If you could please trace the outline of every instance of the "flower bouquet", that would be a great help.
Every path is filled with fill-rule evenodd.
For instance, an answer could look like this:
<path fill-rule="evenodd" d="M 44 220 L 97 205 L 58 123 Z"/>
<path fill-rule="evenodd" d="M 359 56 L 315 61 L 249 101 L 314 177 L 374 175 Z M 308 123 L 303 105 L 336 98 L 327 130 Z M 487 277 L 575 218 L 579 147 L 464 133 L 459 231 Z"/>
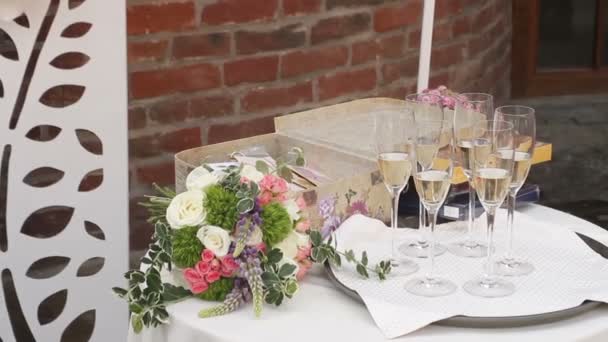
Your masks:
<path fill-rule="evenodd" d="M 131 323 L 135 332 L 140 332 L 145 327 L 168 323 L 167 305 L 191 297 L 220 302 L 217 306 L 199 311 L 200 318 L 222 315 L 233 311 L 246 302 L 252 302 L 255 315 L 260 316 L 264 302 L 278 306 L 297 293 L 300 281 L 315 262 L 321 263 L 328 262 L 340 267 L 343 258 L 356 265 L 356 271 L 364 277 L 374 272 L 382 280 L 391 270 L 390 261 L 383 261 L 373 267 L 369 266 L 365 251 L 358 260 L 353 251 L 338 251 L 332 238 L 325 240 L 319 230 L 312 227 L 304 212 L 306 204 L 299 194 L 289 191 L 290 168 L 287 164 L 275 163 L 275 169 L 259 160 L 256 166 L 241 164 L 231 166 L 220 171 L 207 165 L 194 169 L 186 179 L 187 192 L 176 194 L 170 189 L 156 187 L 161 195 L 151 197 L 145 205 L 151 214 L 150 220 L 156 227 L 149 253 L 141 259 L 143 269 L 129 271 L 124 275 L 129 281 L 129 288 L 113 288 L 117 295 L 127 301 L 132 314 Z M 167 271 L 177 275 L 183 281 L 165 282 Z M 297 163 L 304 163 L 301 152 Z"/>

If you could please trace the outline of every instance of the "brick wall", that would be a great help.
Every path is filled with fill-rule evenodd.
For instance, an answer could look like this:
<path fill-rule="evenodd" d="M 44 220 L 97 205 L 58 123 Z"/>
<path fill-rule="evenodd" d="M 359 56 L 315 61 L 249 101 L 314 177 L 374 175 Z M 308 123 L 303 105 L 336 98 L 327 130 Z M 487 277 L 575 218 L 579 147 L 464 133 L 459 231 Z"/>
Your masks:
<path fill-rule="evenodd" d="M 129 109 L 131 194 L 132 198 L 131 236 L 133 249 L 145 248 L 151 229 L 145 222 L 145 212 L 135 205 L 144 193 L 150 193 L 150 183 L 169 184 L 173 183 L 173 153 L 184 149 L 273 131 L 273 117 L 310 108 L 371 96 L 386 96 L 400 98 L 415 90 L 422 9 L 422 0 L 128 0 L 128 11 L 130 104 Z M 457 90 L 489 91 L 501 98 L 508 98 L 510 63 L 511 19 L 510 2 L 502 0 L 437 0 L 431 85 L 445 84 Z"/>

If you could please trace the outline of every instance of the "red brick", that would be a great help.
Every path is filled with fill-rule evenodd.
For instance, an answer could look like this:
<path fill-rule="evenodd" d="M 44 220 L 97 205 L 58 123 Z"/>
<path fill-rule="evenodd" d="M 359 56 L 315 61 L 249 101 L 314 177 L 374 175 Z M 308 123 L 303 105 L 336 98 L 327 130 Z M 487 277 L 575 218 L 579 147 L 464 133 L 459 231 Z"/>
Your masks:
<path fill-rule="evenodd" d="M 224 66 L 225 84 L 231 86 L 249 82 L 264 82 L 276 80 L 278 76 L 278 70 L 279 60 L 278 56 L 270 56 L 266 57 L 254 57 L 227 62 Z"/>
<path fill-rule="evenodd" d="M 158 156 L 167 153 L 171 153 L 172 154 L 188 148 L 196 147 L 201 145 L 201 134 L 200 127 L 193 127 L 162 134 L 156 134 L 130 139 L 129 143 L 130 151 L 130 156 L 136 158 L 145 158 Z"/>
<path fill-rule="evenodd" d="M 174 100 L 176 99 L 171 99 L 154 104 L 149 107 L 149 114 L 150 120 L 161 124 L 165 124 L 185 121 L 189 116 L 189 101 L 182 99 Z"/>
<path fill-rule="evenodd" d="M 445 71 L 441 71 L 443 72 L 439 72 L 431 74 L 431 76 L 429 80 L 429 88 L 435 88 L 441 85 L 450 86 L 449 81 L 449 73 Z"/>
<path fill-rule="evenodd" d="M 262 87 L 251 90 L 241 99 L 241 105 L 244 110 L 248 112 L 252 112 L 275 108 L 285 107 L 312 101 L 312 82 L 305 82 L 307 83 L 298 84 L 290 86 L 270 88 Z"/>
<path fill-rule="evenodd" d="M 145 166 L 141 166 L 137 167 L 136 171 L 136 175 L 137 179 L 140 184 L 150 184 L 167 185 L 174 184 L 175 180 L 175 172 L 174 163 L 172 160 L 167 162 Z"/>
<path fill-rule="evenodd" d="M 321 7 L 321 0 L 283 0 L 283 10 L 285 15 L 307 14 L 319 12 Z"/>
<path fill-rule="evenodd" d="M 420 28 L 415 30 L 411 31 L 408 36 L 408 49 L 420 49 L 421 37 L 421 32 Z"/>
<path fill-rule="evenodd" d="M 233 97 L 227 94 L 222 95 L 204 96 L 197 97 L 190 99 L 190 117 L 195 118 L 209 118 L 223 116 L 232 114 L 234 111 L 234 102 Z"/>
<path fill-rule="evenodd" d="M 396 29 L 413 24 L 420 18 L 422 17 L 422 5 L 420 1 L 409 1 L 403 5 L 395 7 L 385 7 L 377 9 L 374 15 L 374 28 L 376 32 L 383 32 Z"/>
<path fill-rule="evenodd" d="M 368 61 L 373 60 L 377 57 L 386 58 L 396 58 L 402 56 L 405 41 L 403 35 L 394 36 L 372 41 L 364 41 L 353 43 L 351 63 L 354 65 L 364 63 Z"/>
<path fill-rule="evenodd" d="M 411 94 L 415 92 L 415 86 L 416 85 L 412 84 L 408 86 L 402 85 L 392 86 L 387 88 L 383 88 L 379 90 L 378 97 L 384 97 L 403 100 L 407 94 Z"/>
<path fill-rule="evenodd" d="M 452 27 L 452 35 L 455 39 L 456 38 L 463 35 L 469 34 L 471 31 L 471 22 L 469 17 L 465 16 L 454 20 Z"/>
<path fill-rule="evenodd" d="M 287 54 L 282 57 L 282 77 L 290 77 L 325 69 L 338 67 L 346 64 L 348 57 L 348 49 L 343 46 L 332 46 L 330 47 L 306 51 L 297 51 Z"/>
<path fill-rule="evenodd" d="M 128 115 L 128 124 L 129 130 L 138 129 L 142 128 L 146 126 L 146 113 L 144 108 L 140 107 L 131 107 L 133 108 L 129 108 Z"/>
<path fill-rule="evenodd" d="M 367 13 L 357 13 L 352 15 L 342 16 L 338 16 L 320 20 L 311 29 L 311 43 L 316 44 L 331 40 L 337 39 L 363 32 L 368 31 L 371 23 L 371 16 Z"/>
<path fill-rule="evenodd" d="M 461 43 L 457 43 L 437 48 L 433 48 L 432 52 L 431 65 L 431 70 L 436 70 L 455 65 L 463 61 L 464 57 L 465 48 L 465 44 Z"/>
<path fill-rule="evenodd" d="M 165 59 L 168 44 L 168 40 L 152 40 L 150 41 L 139 41 L 129 42 L 128 47 L 128 61 L 131 65 L 131 63 L 147 62 L 152 61 L 161 61 Z"/>
<path fill-rule="evenodd" d="M 396 0 L 327 0 L 327 5 L 326 5 L 328 9 L 333 9 L 339 7 L 356 7 L 363 6 L 378 5 L 387 3 Z"/>
<path fill-rule="evenodd" d="M 493 14 L 495 8 L 491 6 L 487 6 L 480 11 L 473 19 L 472 26 L 472 30 L 475 32 L 481 32 L 496 18 Z"/>
<path fill-rule="evenodd" d="M 208 34 L 201 34 L 181 36 L 175 37 L 173 43 L 173 57 L 178 59 L 182 58 L 195 57 L 218 56 L 225 56 L 230 54 L 230 34 L 226 33 L 212 33 Z"/>
<path fill-rule="evenodd" d="M 274 117 L 272 116 L 243 121 L 237 123 L 223 124 L 217 124 L 210 127 L 208 137 L 208 141 L 210 144 L 254 136 L 263 134 L 272 133 L 274 130 Z"/>
<path fill-rule="evenodd" d="M 132 96 L 137 99 L 153 97 L 181 92 L 190 92 L 215 88 L 219 87 L 221 84 L 220 70 L 217 66 L 209 64 L 197 64 L 170 69 L 142 71 L 131 73 L 131 84 L 130 84 Z"/>
<path fill-rule="evenodd" d="M 220 0 L 215 3 L 204 6 L 202 13 L 202 24 L 216 25 L 230 23 L 241 23 L 262 20 L 266 20 L 274 17 L 276 11 L 278 6 L 278 0 Z"/>
<path fill-rule="evenodd" d="M 351 93 L 373 90 L 376 85 L 376 71 L 372 68 L 355 71 L 346 71 L 337 73 L 333 75 L 323 77 L 319 79 L 319 96 L 320 100 L 324 100 Z"/>
<path fill-rule="evenodd" d="M 448 17 L 455 16 L 459 14 L 463 11 L 464 4 L 463 4 L 462 0 L 437 0 L 435 10 L 435 21 L 439 21 L 441 19 Z"/>
<path fill-rule="evenodd" d="M 238 31 L 235 36 L 236 42 L 236 49 L 239 54 L 252 54 L 258 52 L 282 50 L 299 47 L 305 44 L 306 37 L 305 28 L 298 24 L 293 24 L 270 31 Z"/>
<path fill-rule="evenodd" d="M 159 4 L 149 4 L 129 6 L 127 10 L 127 30 L 129 35 L 146 34 L 167 31 L 181 31 L 193 28 L 195 27 L 195 10 L 193 1 L 187 1 L 185 2 L 178 2 Z"/>
<path fill-rule="evenodd" d="M 390 83 L 399 79 L 406 78 L 416 77 L 418 69 L 418 56 L 414 56 L 408 58 L 404 60 L 393 63 L 383 65 L 382 69 L 383 81 L 384 84 Z"/>
<path fill-rule="evenodd" d="M 433 32 L 433 43 L 439 43 L 447 41 L 451 38 L 452 29 L 451 27 L 451 23 L 445 23 L 443 24 L 435 25 Z"/>

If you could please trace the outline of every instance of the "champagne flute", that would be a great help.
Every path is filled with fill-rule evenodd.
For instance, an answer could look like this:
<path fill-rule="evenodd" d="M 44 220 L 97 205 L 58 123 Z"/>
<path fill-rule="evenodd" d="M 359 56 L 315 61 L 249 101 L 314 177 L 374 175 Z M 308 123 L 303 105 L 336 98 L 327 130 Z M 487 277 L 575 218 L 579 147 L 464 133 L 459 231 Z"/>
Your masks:
<path fill-rule="evenodd" d="M 392 198 L 391 226 L 392 230 L 391 253 L 391 260 L 396 274 L 407 275 L 416 272 L 419 268 L 417 264 L 402 257 L 398 251 L 396 244 L 398 221 L 398 207 L 400 194 L 408 184 L 412 168 L 410 156 L 411 150 L 411 140 L 407 132 L 413 128 L 413 114 L 410 108 L 403 108 L 397 111 L 390 111 L 386 110 L 374 112 L 374 134 L 376 151 L 379 168 L 383 177 L 384 183 Z"/>
<path fill-rule="evenodd" d="M 457 166 L 460 166 L 469 184 L 469 197 L 467 239 L 452 244 L 448 247 L 451 253 L 463 257 L 479 258 L 487 255 L 487 247 L 483 243 L 479 242 L 474 239 L 475 202 L 475 191 L 473 181 L 472 172 L 474 159 L 472 155 L 473 143 L 473 128 L 476 123 L 482 120 L 487 120 L 493 111 L 493 99 L 492 95 L 481 93 L 463 93 L 457 98 L 454 113 L 454 135 Z"/>
<path fill-rule="evenodd" d="M 509 190 L 512 175 L 514 155 L 513 124 L 505 121 L 491 121 L 483 120 L 474 126 L 473 152 L 475 159 L 473 167 L 473 176 L 475 189 L 485 210 L 487 217 L 488 242 L 487 259 L 483 276 L 477 279 L 469 281 L 464 285 L 464 290 L 473 295 L 483 297 L 501 297 L 511 295 L 515 290 L 515 286 L 510 282 L 499 278 L 494 274 L 493 251 L 493 240 L 496 210 L 503 202 Z"/>
<path fill-rule="evenodd" d="M 414 155 L 412 169 L 416 190 L 430 217 L 430 246 L 427 250 L 430 264 L 426 276 L 413 279 L 407 282 L 405 287 L 408 292 L 420 296 L 435 297 L 448 295 L 456 290 L 457 286 L 452 282 L 435 274 L 435 253 L 433 253 L 436 239 L 435 234 L 435 229 L 438 211 L 445 200 L 449 190 L 453 172 L 453 150 L 452 139 L 453 131 L 450 123 L 446 120 L 436 121 L 416 121 L 416 137 L 414 141 L 415 146 L 419 145 L 432 146 L 433 148 L 425 148 L 423 155 L 418 153 L 418 149 L 414 149 Z"/>
<path fill-rule="evenodd" d="M 406 105 L 413 110 L 414 118 L 414 122 L 426 120 L 444 120 L 443 100 L 441 96 L 425 93 L 411 94 L 406 96 Z M 430 245 L 425 236 L 427 233 L 427 212 L 421 201 L 419 207 L 419 235 L 417 240 L 409 241 L 401 245 L 399 249 L 402 253 L 410 257 L 425 258 L 429 255 L 428 249 Z M 427 159 L 426 164 L 430 164 L 429 155 L 432 161 L 433 146 L 421 144 L 417 144 L 416 147 L 418 155 L 426 155 Z M 434 250 L 436 256 L 440 255 L 446 252 L 447 248 L 436 242 Z"/>
<path fill-rule="evenodd" d="M 536 127 L 535 112 L 533 108 L 516 105 L 510 105 L 497 108 L 495 114 L 495 119 L 509 122 L 514 125 L 513 136 L 515 145 L 514 168 L 507 198 L 508 210 L 507 220 L 509 237 L 507 251 L 504 257 L 495 263 L 495 269 L 497 274 L 507 276 L 519 276 L 528 274 L 534 271 L 534 266 L 530 263 L 514 256 L 513 253 L 514 231 L 514 212 L 517 193 L 523 185 L 528 175 L 531 165 L 531 161 L 534 150 L 536 139 Z"/>

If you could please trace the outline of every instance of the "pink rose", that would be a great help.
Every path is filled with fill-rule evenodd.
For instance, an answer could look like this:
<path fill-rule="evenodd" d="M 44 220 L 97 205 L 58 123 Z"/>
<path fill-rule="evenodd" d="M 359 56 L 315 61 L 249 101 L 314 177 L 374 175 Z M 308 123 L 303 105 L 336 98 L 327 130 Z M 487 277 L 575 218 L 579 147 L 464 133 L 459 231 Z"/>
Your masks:
<path fill-rule="evenodd" d="M 312 248 L 311 244 L 306 245 L 308 246 L 303 247 L 299 247 L 296 255 L 295 260 L 299 262 L 299 261 L 306 260 L 310 257 Z"/>
<path fill-rule="evenodd" d="M 235 259 L 230 256 L 226 256 L 221 259 L 221 275 L 225 277 L 229 277 L 233 276 L 234 272 L 239 268 L 239 266 Z"/>
<path fill-rule="evenodd" d="M 208 274 L 211 269 L 210 264 L 202 261 L 198 263 L 195 265 L 195 269 L 199 274 L 203 275 Z"/>
<path fill-rule="evenodd" d="M 208 289 L 208 283 L 205 279 L 205 275 L 200 271 L 205 269 L 201 265 L 208 265 L 201 261 L 193 268 L 189 268 L 184 270 L 183 274 L 185 279 L 189 285 L 192 293 L 197 294 L 204 292 Z"/>
<path fill-rule="evenodd" d="M 303 279 L 312 266 L 312 261 L 308 259 L 304 259 L 304 260 L 298 262 L 299 266 L 298 273 L 297 271 L 296 278 L 299 282 Z"/>
<path fill-rule="evenodd" d="M 306 233 L 310 228 L 311 224 L 310 220 L 306 219 L 298 222 L 295 227 L 296 231 L 297 231 L 301 233 Z"/>
<path fill-rule="evenodd" d="M 302 211 L 306 209 L 307 207 L 306 203 L 303 197 L 302 198 L 301 196 L 297 198 L 296 203 L 300 209 Z"/>
<path fill-rule="evenodd" d="M 221 265 L 219 260 L 215 259 L 211 261 L 210 266 L 211 271 L 218 272 L 221 270 Z"/>
<path fill-rule="evenodd" d="M 205 249 L 202 253 L 201 257 L 204 262 L 208 263 L 215 258 L 215 254 L 211 250 L 207 249 Z"/>
<path fill-rule="evenodd" d="M 191 290 L 193 294 L 199 294 L 204 292 L 207 291 L 208 287 L 209 287 L 207 282 L 203 281 L 191 285 Z"/>
<path fill-rule="evenodd" d="M 192 268 L 186 268 L 183 273 L 185 280 L 189 283 L 194 283 L 200 280 L 201 278 L 199 272 Z"/>
<path fill-rule="evenodd" d="M 210 284 L 220 279 L 220 273 L 216 271 L 212 271 L 208 273 L 205 278 L 208 283 Z"/>
<path fill-rule="evenodd" d="M 259 204 L 262 206 L 269 204 L 273 199 L 273 196 L 271 192 L 263 192 L 258 196 Z"/>
<path fill-rule="evenodd" d="M 285 193 L 288 191 L 288 185 L 286 181 L 282 178 L 269 174 L 264 176 L 263 180 L 259 182 L 260 194 L 258 200 L 262 206 L 267 204 L 273 201 L 277 201 L 281 202 L 285 201 L 287 197 Z"/>

